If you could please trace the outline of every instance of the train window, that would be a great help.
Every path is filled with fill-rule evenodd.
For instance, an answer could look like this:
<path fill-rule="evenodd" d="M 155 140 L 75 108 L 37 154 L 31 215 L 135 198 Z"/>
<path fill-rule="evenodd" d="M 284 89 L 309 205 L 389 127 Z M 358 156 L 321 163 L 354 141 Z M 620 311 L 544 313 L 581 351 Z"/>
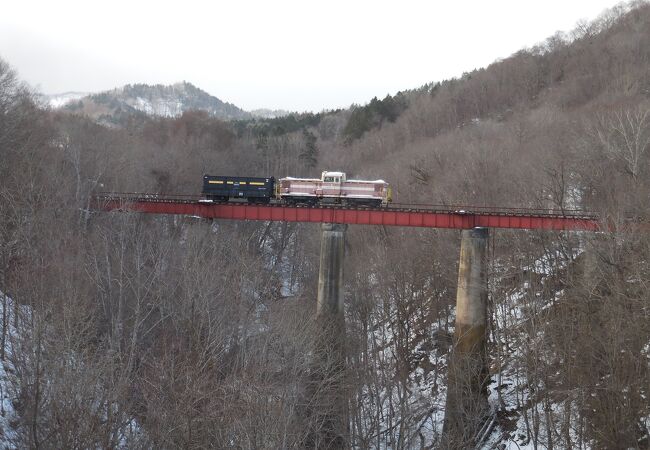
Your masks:
<path fill-rule="evenodd" d="M 334 177 L 327 176 L 329 177 L 325 177 L 324 181 L 327 182 L 334 182 Z"/>

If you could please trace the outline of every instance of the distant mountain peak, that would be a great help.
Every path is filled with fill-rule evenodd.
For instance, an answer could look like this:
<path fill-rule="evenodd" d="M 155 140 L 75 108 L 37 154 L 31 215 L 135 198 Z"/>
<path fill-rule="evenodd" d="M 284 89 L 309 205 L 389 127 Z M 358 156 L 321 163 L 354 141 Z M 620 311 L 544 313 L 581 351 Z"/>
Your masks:
<path fill-rule="evenodd" d="M 167 117 L 174 117 L 182 115 L 185 111 L 196 110 L 206 111 L 211 116 L 225 120 L 242 119 L 248 119 L 253 118 L 251 114 L 232 104 L 221 100 L 186 81 L 182 81 L 169 85 L 156 84 L 152 85 L 141 83 L 130 84 L 110 90 L 98 93 L 79 96 L 58 104 L 50 103 L 54 107 L 62 107 L 69 111 L 81 112 L 95 118 L 101 117 L 105 119 L 131 113 L 144 113 L 148 115 Z"/>

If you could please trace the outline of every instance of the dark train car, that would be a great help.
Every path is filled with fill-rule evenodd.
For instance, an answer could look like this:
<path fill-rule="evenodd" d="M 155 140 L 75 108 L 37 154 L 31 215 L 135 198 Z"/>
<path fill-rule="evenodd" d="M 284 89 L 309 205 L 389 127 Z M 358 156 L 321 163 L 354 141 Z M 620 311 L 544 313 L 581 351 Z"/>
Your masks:
<path fill-rule="evenodd" d="M 275 181 L 274 177 L 261 178 L 257 177 L 241 177 L 204 175 L 203 180 L 203 189 L 202 193 L 207 199 L 215 201 L 227 201 L 230 199 L 244 199 L 251 203 L 269 203 L 274 194 L 275 185 Z"/>

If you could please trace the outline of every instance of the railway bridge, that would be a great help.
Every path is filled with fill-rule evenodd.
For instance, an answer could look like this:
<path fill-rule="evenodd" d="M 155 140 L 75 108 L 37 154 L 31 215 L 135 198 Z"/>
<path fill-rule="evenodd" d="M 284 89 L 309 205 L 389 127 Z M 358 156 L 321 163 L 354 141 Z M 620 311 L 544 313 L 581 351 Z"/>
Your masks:
<path fill-rule="evenodd" d="M 94 197 L 92 207 L 96 210 L 182 215 L 213 219 L 300 222 L 321 223 L 321 247 L 316 318 L 323 331 L 319 337 L 321 347 L 329 349 L 338 352 L 339 367 L 345 367 L 344 346 L 339 341 L 345 334 L 343 311 L 343 273 L 346 225 L 371 225 L 462 229 L 456 305 L 456 321 L 453 352 L 449 364 L 447 403 L 443 434 L 449 447 L 454 447 L 454 436 L 467 436 L 468 431 L 476 435 L 485 427 L 485 414 L 488 410 L 486 388 L 488 380 L 486 347 L 487 311 L 487 249 L 489 228 L 599 232 L 613 228 L 603 224 L 595 214 L 579 211 L 476 207 L 439 205 L 393 204 L 388 207 L 312 206 L 299 206 L 282 204 L 255 204 L 207 201 L 197 196 L 168 195 L 141 193 L 103 193 Z M 330 391 L 317 393 L 321 396 L 316 402 L 322 409 L 321 429 L 313 431 L 321 442 L 325 438 L 330 444 L 325 448 L 345 448 L 347 426 L 344 387 L 330 386 Z M 472 417 L 479 417 L 478 421 L 472 422 L 466 411 L 473 411 Z M 319 352 L 315 351 L 314 358 L 318 359 Z"/>
<path fill-rule="evenodd" d="M 265 205 L 230 202 L 220 202 L 204 201 L 201 196 L 152 194 L 142 193 L 102 193 L 94 197 L 93 208 L 106 211 L 128 211 L 157 214 L 185 215 L 213 219 L 247 220 L 324 223 L 441 228 L 470 229 L 479 227 L 550 230 L 568 230 L 601 231 L 601 223 L 596 215 L 585 211 L 514 208 L 412 204 L 392 204 L 388 207 L 374 208 L 330 205 L 308 206 L 287 205 L 282 203 Z"/>

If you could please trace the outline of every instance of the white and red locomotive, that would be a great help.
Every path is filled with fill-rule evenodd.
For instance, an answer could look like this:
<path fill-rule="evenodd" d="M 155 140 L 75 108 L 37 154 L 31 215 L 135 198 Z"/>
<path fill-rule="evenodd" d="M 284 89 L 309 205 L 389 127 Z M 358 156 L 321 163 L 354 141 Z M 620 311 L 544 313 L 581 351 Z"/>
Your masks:
<path fill-rule="evenodd" d="M 321 204 L 350 204 L 374 206 L 386 205 L 392 201 L 392 192 L 389 184 L 382 180 L 348 180 L 344 172 L 323 171 L 320 179 L 312 178 L 301 178 L 285 177 L 277 180 L 273 177 L 261 178 L 231 177 L 204 175 L 203 193 L 208 200 L 219 201 L 228 201 L 232 199 L 241 199 L 248 202 L 261 203 L 267 203 L 273 199 L 277 202 L 312 205 Z"/>
<path fill-rule="evenodd" d="M 279 179 L 276 185 L 276 197 L 288 203 L 305 203 L 309 204 L 322 203 L 353 204 L 365 204 L 375 206 L 384 205 L 391 201 L 391 190 L 389 184 L 382 180 L 348 180 L 344 172 L 323 171 L 320 179 L 310 178 L 296 178 L 288 177 Z"/>

